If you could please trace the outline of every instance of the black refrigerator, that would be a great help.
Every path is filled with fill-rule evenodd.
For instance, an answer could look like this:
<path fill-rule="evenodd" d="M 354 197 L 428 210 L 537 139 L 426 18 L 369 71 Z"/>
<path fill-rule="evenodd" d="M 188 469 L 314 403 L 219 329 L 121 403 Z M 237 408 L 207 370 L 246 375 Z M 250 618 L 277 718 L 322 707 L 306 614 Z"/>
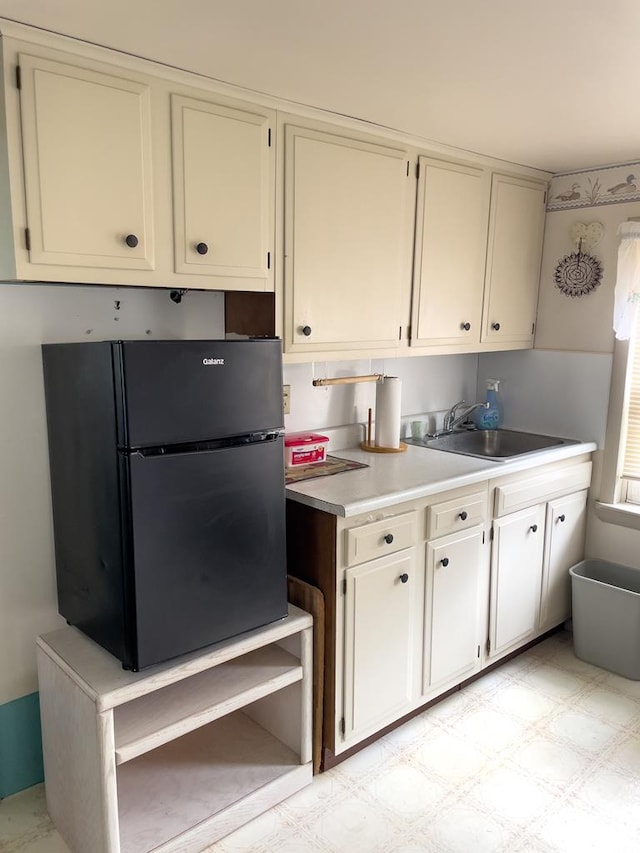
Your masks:
<path fill-rule="evenodd" d="M 281 341 L 272 339 L 214 341 L 116 341 L 42 345 L 48 432 L 58 600 L 60 614 L 123 662 L 124 668 L 138 670 L 283 618 L 287 610 Z"/>

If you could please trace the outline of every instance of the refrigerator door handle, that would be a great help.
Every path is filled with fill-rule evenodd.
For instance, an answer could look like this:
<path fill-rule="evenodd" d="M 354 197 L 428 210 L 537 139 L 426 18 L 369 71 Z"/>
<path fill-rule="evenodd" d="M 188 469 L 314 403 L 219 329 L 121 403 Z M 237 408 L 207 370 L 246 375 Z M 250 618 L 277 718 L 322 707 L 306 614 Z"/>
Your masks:
<path fill-rule="evenodd" d="M 183 455 L 221 450 L 266 442 L 273 442 L 281 439 L 284 434 L 284 429 L 279 429 L 251 433 L 243 435 L 197 442 L 149 447 L 133 448 L 129 451 L 131 455 L 135 455 L 145 458 L 150 457 Z"/>

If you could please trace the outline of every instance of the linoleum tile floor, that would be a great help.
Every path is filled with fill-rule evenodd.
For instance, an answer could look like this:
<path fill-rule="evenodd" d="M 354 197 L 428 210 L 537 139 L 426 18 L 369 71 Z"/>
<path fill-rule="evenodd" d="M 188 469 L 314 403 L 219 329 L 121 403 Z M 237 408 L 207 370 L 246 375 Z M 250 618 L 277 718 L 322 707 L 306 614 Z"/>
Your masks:
<path fill-rule="evenodd" d="M 207 853 L 407 853 L 553 853 L 589 853 L 638 853 L 640 849 L 640 682 L 631 681 L 585 663 L 574 657 L 571 634 L 562 631 L 479 679 L 329 771 L 314 778 L 310 786 L 209 848 Z M 69 853 L 47 815 L 42 784 L 0 802 L 0 850 L 6 853 Z"/>

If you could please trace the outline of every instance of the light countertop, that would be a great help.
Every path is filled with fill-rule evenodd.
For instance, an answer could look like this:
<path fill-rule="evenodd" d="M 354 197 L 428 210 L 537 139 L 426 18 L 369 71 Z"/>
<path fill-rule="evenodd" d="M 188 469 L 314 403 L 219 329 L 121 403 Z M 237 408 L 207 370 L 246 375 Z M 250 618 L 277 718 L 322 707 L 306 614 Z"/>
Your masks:
<path fill-rule="evenodd" d="M 520 456 L 507 461 L 492 461 L 410 445 L 405 452 L 383 454 L 366 452 L 358 448 L 330 451 L 332 456 L 366 463 L 369 467 L 317 478 L 288 485 L 286 489 L 287 498 L 341 517 L 349 517 L 384 508 L 400 502 L 421 498 L 443 491 L 492 479 L 503 475 L 532 469 L 548 463 L 564 460 L 595 451 L 598 446 L 593 442 L 578 442 Z"/>

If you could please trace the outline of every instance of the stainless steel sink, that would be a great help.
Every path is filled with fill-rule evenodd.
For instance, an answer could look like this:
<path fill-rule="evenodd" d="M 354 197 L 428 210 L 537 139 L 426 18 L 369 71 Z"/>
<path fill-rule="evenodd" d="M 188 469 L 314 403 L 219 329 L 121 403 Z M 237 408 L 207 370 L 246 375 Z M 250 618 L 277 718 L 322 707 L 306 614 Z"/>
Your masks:
<path fill-rule="evenodd" d="M 427 448 L 493 460 L 504 460 L 517 456 L 560 446 L 577 443 L 576 440 L 502 429 L 496 430 L 479 430 L 449 433 L 438 437 L 415 441 L 406 438 L 407 443 L 418 444 Z"/>

